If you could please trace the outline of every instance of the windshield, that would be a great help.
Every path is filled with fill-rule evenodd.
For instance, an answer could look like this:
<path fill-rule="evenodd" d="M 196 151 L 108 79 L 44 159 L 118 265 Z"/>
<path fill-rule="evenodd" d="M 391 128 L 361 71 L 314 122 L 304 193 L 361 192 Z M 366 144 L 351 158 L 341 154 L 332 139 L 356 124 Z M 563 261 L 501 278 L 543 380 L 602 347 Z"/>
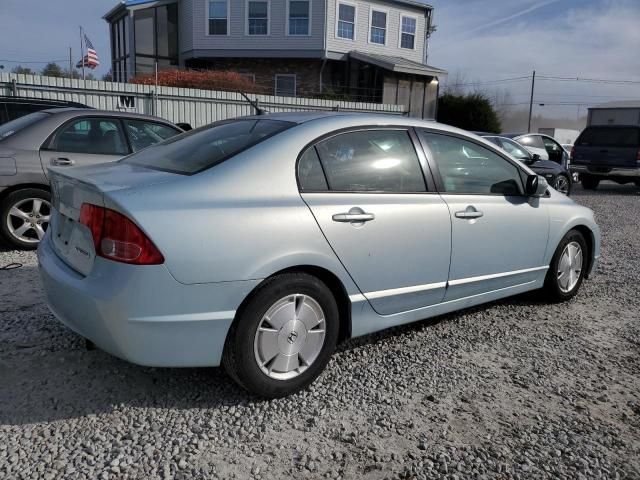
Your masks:
<path fill-rule="evenodd" d="M 218 164 L 265 139 L 278 133 L 290 127 L 293 123 L 282 121 L 255 119 L 238 120 L 218 122 L 183 134 L 129 156 L 122 160 L 123 162 L 180 174 L 193 174 Z"/>
<path fill-rule="evenodd" d="M 17 132 L 39 121 L 48 116 L 48 114 L 41 112 L 36 112 L 18 118 L 4 124 L 0 125 L 0 141 L 4 140 Z"/>
<path fill-rule="evenodd" d="M 640 128 L 634 127 L 590 127 L 585 129 L 576 141 L 576 145 L 583 146 L 608 147 L 640 147 Z"/>

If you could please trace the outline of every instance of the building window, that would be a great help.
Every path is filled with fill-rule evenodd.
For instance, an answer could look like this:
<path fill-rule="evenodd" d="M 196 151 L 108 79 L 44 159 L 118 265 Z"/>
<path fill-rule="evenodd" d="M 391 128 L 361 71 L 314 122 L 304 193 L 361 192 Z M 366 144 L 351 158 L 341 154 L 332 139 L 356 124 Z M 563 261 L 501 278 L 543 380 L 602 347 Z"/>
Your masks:
<path fill-rule="evenodd" d="M 269 1 L 256 1 L 248 0 L 247 5 L 248 16 L 247 18 L 248 26 L 247 24 L 248 35 L 269 35 Z"/>
<path fill-rule="evenodd" d="M 355 35 L 356 7 L 353 5 L 338 3 L 338 10 L 337 37 L 346 39 L 355 40 Z"/>
<path fill-rule="evenodd" d="M 220 1 L 209 1 L 208 18 L 208 35 L 228 35 L 228 18 L 229 20 L 228 11 L 228 0 L 224 0 Z"/>
<path fill-rule="evenodd" d="M 154 72 L 156 63 L 159 69 L 173 68 L 178 65 L 178 8 L 176 3 L 134 11 L 135 63 L 135 71 L 132 76 Z"/>
<path fill-rule="evenodd" d="M 415 18 L 411 17 L 401 16 L 401 30 L 400 47 L 407 49 L 415 49 L 415 45 L 416 25 L 417 22 Z"/>
<path fill-rule="evenodd" d="M 288 35 L 301 35 L 305 36 L 310 34 L 310 0 L 288 0 Z"/>
<path fill-rule="evenodd" d="M 384 45 L 386 44 L 387 12 L 375 10 L 371 10 L 370 27 L 370 42 L 373 43 Z"/>
<path fill-rule="evenodd" d="M 275 77 L 275 95 L 279 96 L 296 97 L 296 74 L 277 74 Z"/>
<path fill-rule="evenodd" d="M 129 16 L 124 16 L 113 22 L 111 25 L 112 59 L 111 57 L 112 69 L 112 77 L 114 82 L 126 82 L 128 79 L 128 66 L 130 55 L 130 46 L 128 41 L 129 21 Z"/>

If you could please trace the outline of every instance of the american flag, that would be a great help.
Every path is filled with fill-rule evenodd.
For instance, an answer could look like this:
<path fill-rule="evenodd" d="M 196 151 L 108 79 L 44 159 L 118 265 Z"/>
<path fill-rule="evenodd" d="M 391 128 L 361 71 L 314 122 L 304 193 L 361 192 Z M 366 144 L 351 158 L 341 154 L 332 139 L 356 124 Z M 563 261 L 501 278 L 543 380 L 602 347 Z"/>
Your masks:
<path fill-rule="evenodd" d="M 87 68 L 94 69 L 100 65 L 98 55 L 93 45 L 89 39 L 86 34 L 84 35 L 85 45 L 87 50 L 87 54 L 76 64 L 76 68 L 89 67 Z"/>

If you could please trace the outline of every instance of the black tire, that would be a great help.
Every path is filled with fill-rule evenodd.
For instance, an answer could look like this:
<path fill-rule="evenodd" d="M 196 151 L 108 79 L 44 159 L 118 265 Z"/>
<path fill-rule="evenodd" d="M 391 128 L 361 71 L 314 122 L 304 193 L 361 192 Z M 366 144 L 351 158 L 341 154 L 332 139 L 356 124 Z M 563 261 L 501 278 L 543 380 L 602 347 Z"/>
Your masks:
<path fill-rule="evenodd" d="M 559 244 L 550 263 L 550 267 L 547 273 L 543 289 L 545 296 L 549 301 L 556 302 L 561 302 L 569 300 L 577 294 L 586 273 L 588 264 L 590 260 L 588 246 L 584 237 L 578 230 L 570 230 L 563 238 Z M 566 246 L 573 242 L 578 243 L 582 250 L 582 267 L 576 284 L 571 290 L 566 292 L 561 289 L 558 277 L 559 265 L 562 254 Z"/>
<path fill-rule="evenodd" d="M 567 191 L 563 193 L 568 196 L 570 196 L 572 187 L 572 183 L 571 180 L 568 175 L 561 173 L 556 176 L 556 178 L 554 182 L 554 188 L 559 191 L 556 187 L 557 187 L 559 180 L 562 179 L 566 181 L 567 189 Z"/>
<path fill-rule="evenodd" d="M 636 187 L 640 188 L 640 180 L 634 180 L 634 183 Z"/>
<path fill-rule="evenodd" d="M 600 182 L 600 179 L 595 177 L 586 175 L 581 175 L 580 180 L 584 189 L 589 190 L 595 190 L 598 186 Z"/>
<path fill-rule="evenodd" d="M 223 354 L 222 363 L 228 374 L 240 385 L 253 394 L 267 398 L 278 398 L 294 393 L 306 387 L 314 381 L 325 368 L 336 346 L 339 329 L 339 315 L 336 301 L 330 289 L 318 278 L 304 273 L 286 273 L 269 278 L 254 292 L 240 310 L 228 334 Z M 317 302 L 322 309 L 325 321 L 325 333 L 324 342 L 317 357 L 309 366 L 295 377 L 288 379 L 275 379 L 267 375 L 260 367 L 254 351 L 254 344 L 258 328 L 266 312 L 281 299 L 294 294 L 307 295 Z"/>
<path fill-rule="evenodd" d="M 23 241 L 12 232 L 9 227 L 9 221 L 14 227 L 14 231 L 19 221 L 18 217 L 9 218 L 9 213 L 13 207 L 29 199 L 39 199 L 45 201 L 46 205 L 50 205 L 51 199 L 51 195 L 49 191 L 37 188 L 24 188 L 10 193 L 4 199 L 0 208 L 0 233 L 4 241 L 12 247 L 24 250 L 31 250 L 37 248 L 39 242 L 36 231 L 32 229 L 25 233 L 24 237 L 29 237 L 30 241 Z M 48 226 L 48 222 L 40 224 L 45 231 Z M 50 207 L 47 207 L 48 213 L 50 213 Z M 35 222 L 41 220 L 33 218 Z M 41 213 L 47 213 L 44 209 Z M 24 203 L 21 209 L 24 210 Z"/>

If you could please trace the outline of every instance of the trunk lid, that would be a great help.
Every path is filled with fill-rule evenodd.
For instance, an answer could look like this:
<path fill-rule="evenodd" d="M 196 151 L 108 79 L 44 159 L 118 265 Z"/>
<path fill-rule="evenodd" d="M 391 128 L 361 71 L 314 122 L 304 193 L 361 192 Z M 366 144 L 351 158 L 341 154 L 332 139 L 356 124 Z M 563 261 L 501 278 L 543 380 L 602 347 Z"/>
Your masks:
<path fill-rule="evenodd" d="M 161 183 L 177 176 L 174 174 L 152 170 L 129 164 L 116 163 L 88 167 L 66 168 L 51 168 L 49 172 L 52 195 L 52 207 L 49 229 L 53 247 L 58 256 L 73 269 L 85 276 L 91 272 L 96 255 L 92 234 L 88 227 L 80 223 L 80 211 L 83 204 L 88 203 L 103 207 L 105 206 L 105 194 L 115 191 Z"/>
<path fill-rule="evenodd" d="M 595 170 L 599 168 L 606 169 L 615 168 L 638 168 L 637 158 L 640 147 L 640 127 L 628 126 L 593 126 L 585 129 L 576 141 L 572 163 L 586 165 Z"/>

